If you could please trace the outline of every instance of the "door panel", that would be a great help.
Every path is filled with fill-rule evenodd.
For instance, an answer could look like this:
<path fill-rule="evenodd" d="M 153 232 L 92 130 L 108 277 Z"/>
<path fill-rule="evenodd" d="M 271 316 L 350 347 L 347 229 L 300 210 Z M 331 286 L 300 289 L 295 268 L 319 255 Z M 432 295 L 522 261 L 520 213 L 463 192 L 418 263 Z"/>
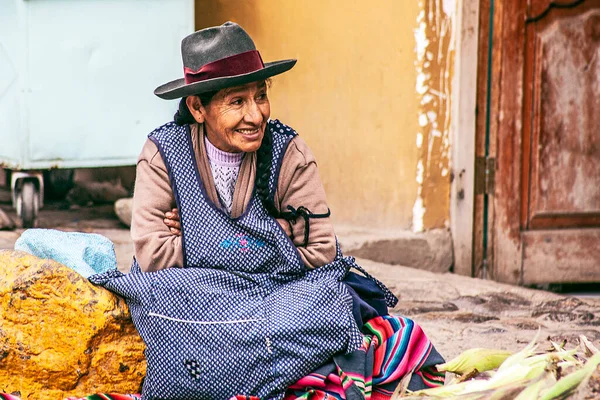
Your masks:
<path fill-rule="evenodd" d="M 554 282 L 591 282 L 598 281 L 598 269 L 600 265 L 600 253 L 597 248 L 600 241 L 600 229 L 570 229 L 568 230 L 542 230 L 523 232 L 523 282 L 530 284 Z"/>
<path fill-rule="evenodd" d="M 557 228 L 591 226 L 600 226 L 600 135 L 598 131 L 600 124 L 600 9 L 590 8 L 583 4 L 574 8 L 553 10 L 536 23 L 529 23 L 527 27 L 527 52 L 526 63 L 532 63 L 535 67 L 531 69 L 533 76 L 527 77 L 533 84 L 527 85 L 525 96 L 531 96 L 533 100 L 526 99 L 526 104 L 532 104 L 532 113 L 531 124 L 524 124 L 524 134 L 526 138 L 531 137 L 531 149 L 523 154 L 530 159 L 524 161 L 524 166 L 531 165 L 530 174 L 522 183 L 525 190 L 524 197 L 529 203 L 528 215 L 524 228 Z"/>
<path fill-rule="evenodd" d="M 600 0 L 553 1 L 545 0 L 500 0 L 503 4 L 503 28 L 499 77 L 500 105 L 490 118 L 498 120 L 496 188 L 494 195 L 494 274 L 497 280 L 522 284 L 560 282 L 600 282 L 600 257 L 595 249 L 600 249 Z"/>

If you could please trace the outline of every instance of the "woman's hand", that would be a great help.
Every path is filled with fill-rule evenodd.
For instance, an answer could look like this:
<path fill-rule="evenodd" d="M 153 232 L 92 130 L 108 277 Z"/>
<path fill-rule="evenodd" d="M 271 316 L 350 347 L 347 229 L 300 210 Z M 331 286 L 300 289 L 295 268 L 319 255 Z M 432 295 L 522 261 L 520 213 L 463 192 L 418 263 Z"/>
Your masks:
<path fill-rule="evenodd" d="M 165 213 L 164 223 L 170 230 L 172 234 L 179 236 L 181 235 L 181 227 L 180 220 L 177 208 L 173 208 L 172 210 Z"/>

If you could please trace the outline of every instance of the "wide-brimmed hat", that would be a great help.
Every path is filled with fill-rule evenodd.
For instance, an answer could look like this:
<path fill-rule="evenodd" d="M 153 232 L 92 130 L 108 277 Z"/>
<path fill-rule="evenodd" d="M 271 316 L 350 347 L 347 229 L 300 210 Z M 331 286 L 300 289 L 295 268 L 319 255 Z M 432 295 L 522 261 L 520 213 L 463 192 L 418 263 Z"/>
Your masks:
<path fill-rule="evenodd" d="M 165 99 L 174 99 L 202 93 L 245 84 L 251 82 L 263 80 L 290 70 L 296 63 L 296 59 L 290 59 L 264 63 L 251 38 L 237 23 L 227 22 L 220 26 L 207 28 L 196 32 L 186 37 L 182 41 L 181 49 L 184 71 L 184 77 L 159 86 L 154 92 L 159 97 Z"/>

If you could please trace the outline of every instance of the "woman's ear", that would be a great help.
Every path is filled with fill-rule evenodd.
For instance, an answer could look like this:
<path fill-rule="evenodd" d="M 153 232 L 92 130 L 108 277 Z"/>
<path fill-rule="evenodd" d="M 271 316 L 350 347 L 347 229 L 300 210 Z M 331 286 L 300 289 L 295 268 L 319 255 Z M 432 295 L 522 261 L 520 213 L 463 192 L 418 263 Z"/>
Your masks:
<path fill-rule="evenodd" d="M 205 118 L 204 116 L 205 110 L 198 96 L 188 96 L 186 99 L 186 104 L 190 112 L 194 118 L 198 123 L 203 123 Z"/>

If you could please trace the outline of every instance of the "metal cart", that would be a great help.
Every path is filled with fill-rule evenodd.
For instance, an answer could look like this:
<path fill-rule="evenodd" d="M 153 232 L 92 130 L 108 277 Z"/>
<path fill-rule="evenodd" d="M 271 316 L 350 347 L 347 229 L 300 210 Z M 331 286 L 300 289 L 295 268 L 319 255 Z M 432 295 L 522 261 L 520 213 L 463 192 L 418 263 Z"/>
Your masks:
<path fill-rule="evenodd" d="M 0 5 L 0 167 L 11 170 L 10 179 L 13 203 L 24 227 L 35 226 L 38 210 L 44 202 L 44 170 L 134 165 L 147 134 L 154 128 L 170 120 L 176 108 L 176 103 L 157 99 L 152 92 L 155 87 L 182 74 L 180 56 L 180 40 L 194 30 L 194 0 L 1 0 Z"/>

